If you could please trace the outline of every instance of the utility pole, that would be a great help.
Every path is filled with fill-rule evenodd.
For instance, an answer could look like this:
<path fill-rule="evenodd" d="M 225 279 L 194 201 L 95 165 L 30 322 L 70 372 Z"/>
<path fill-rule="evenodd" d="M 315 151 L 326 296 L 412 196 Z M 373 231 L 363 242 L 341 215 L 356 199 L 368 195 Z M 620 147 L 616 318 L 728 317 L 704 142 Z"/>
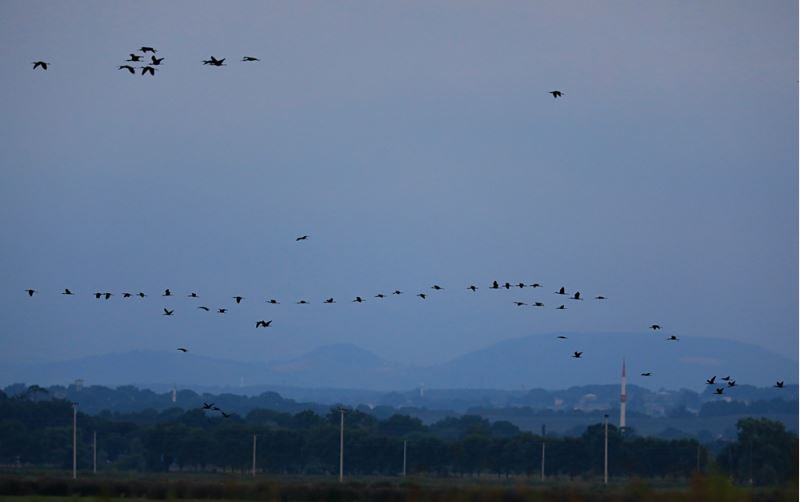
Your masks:
<path fill-rule="evenodd" d="M 344 442 L 344 408 L 340 408 L 340 412 L 341 416 L 340 421 L 340 452 L 339 475 L 339 483 L 343 482 L 343 476 Z"/>
<path fill-rule="evenodd" d="M 403 440 L 403 465 L 402 476 L 406 478 L 407 470 L 406 471 L 407 464 L 407 440 Z"/>
<path fill-rule="evenodd" d="M 604 416 L 604 486 L 607 486 L 608 482 L 608 416 L 606 413 Z"/>
<path fill-rule="evenodd" d="M 545 478 L 545 443 L 546 427 L 543 423 L 542 428 L 542 439 L 541 462 L 541 481 L 544 482 Z"/>
<path fill-rule="evenodd" d="M 77 461 L 77 436 L 76 432 L 77 420 L 77 415 L 78 403 L 72 403 L 73 411 L 73 459 L 72 478 L 75 479 L 77 478 L 77 471 L 76 467 Z"/>
<path fill-rule="evenodd" d="M 96 462 L 97 458 L 96 452 L 97 452 L 96 446 L 97 447 L 96 441 L 97 437 L 96 438 L 97 434 L 95 430 L 93 433 L 93 473 L 96 474 L 97 470 L 97 466 Z"/>
<path fill-rule="evenodd" d="M 252 476 L 255 477 L 256 475 L 256 454 L 257 438 L 256 434 L 253 434 L 252 460 Z"/>

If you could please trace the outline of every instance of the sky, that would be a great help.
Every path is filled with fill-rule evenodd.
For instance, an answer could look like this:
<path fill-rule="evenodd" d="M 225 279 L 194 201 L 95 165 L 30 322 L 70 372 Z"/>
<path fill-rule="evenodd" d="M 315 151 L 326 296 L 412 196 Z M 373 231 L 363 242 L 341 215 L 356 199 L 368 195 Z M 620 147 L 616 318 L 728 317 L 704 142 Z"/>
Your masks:
<path fill-rule="evenodd" d="M 196 354 L 247 361 L 286 359 L 327 344 L 353 343 L 388 359 L 409 364 L 433 364 L 513 337 L 560 332 L 642 332 L 656 322 L 664 333 L 747 342 L 798 359 L 798 5 L 792 1 L 524 2 L 146 2 L 5 1 L 0 4 L 0 107 L 0 222 L 0 362 L 40 362 L 140 349 L 164 351 L 187 345 Z M 129 74 L 117 67 L 141 46 L 154 46 L 165 59 L 154 77 Z M 543 284 L 540 290 L 489 291 L 492 280 Z M 561 286 L 588 298 L 575 303 L 551 294 Z M 198 304 L 231 308 L 225 316 L 196 310 Z M 544 301 L 545 308 L 514 307 L 516 301 Z M 227 59 L 221 68 L 201 64 L 211 56 Z M 123 291 L 148 293 L 144 300 L 120 298 Z M 95 290 L 115 293 L 108 302 L 93 299 Z M 274 320 L 269 330 L 253 328 L 258 319 Z M 31 70 L 37 59 L 51 63 L 47 71 Z M 406 294 L 377 300 L 397 288 Z M 175 308 L 175 316 L 161 316 L 163 307 Z M 179 296 L 160 297 L 166 287 Z"/>

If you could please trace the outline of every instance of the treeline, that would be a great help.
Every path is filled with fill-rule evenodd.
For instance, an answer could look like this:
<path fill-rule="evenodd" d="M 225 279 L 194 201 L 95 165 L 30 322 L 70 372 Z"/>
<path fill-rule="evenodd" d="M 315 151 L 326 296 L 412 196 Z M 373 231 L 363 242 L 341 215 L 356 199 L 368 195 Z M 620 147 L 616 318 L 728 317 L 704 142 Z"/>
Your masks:
<path fill-rule="evenodd" d="M 333 474 L 338 472 L 340 412 L 333 410 L 322 416 L 309 410 L 293 414 L 261 409 L 224 419 L 218 412 L 172 409 L 153 414 L 144 424 L 140 416 L 127 417 L 122 414 L 78 415 L 78 461 L 80 470 L 91 469 L 93 433 L 97 435 L 97 461 L 100 470 L 151 471 L 184 470 L 250 470 L 254 434 L 257 442 L 257 467 L 261 472 L 296 474 Z M 345 412 L 345 470 L 348 475 L 396 475 L 402 470 L 403 444 L 407 444 L 407 472 L 442 476 L 538 474 L 541 467 L 542 436 L 522 432 L 510 422 L 494 422 L 475 416 L 448 418 L 427 426 L 415 418 L 397 414 L 382 420 L 354 409 Z M 741 480 L 768 484 L 787 480 L 797 472 L 797 437 L 789 433 L 779 423 L 749 419 L 740 421 L 740 441 L 722 450 L 716 459 L 694 440 L 663 440 L 621 432 L 609 424 L 609 469 L 612 476 L 688 477 L 698 469 L 707 470 L 716 464 Z M 0 460 L 3 464 L 72 467 L 72 406 L 67 400 L 31 400 L 24 394 L 11 398 L 0 393 Z M 591 425 L 580 437 L 546 438 L 546 473 L 550 476 L 597 476 L 603 474 L 603 425 Z"/>

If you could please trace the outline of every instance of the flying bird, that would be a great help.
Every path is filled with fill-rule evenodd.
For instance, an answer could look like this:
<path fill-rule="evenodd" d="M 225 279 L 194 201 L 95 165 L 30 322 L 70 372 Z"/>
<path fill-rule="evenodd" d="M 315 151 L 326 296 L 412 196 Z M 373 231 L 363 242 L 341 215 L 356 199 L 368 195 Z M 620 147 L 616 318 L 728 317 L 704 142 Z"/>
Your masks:
<path fill-rule="evenodd" d="M 304 236 L 297 237 L 296 240 L 297 241 L 307 240 L 310 237 L 307 235 L 302 235 Z"/>
<path fill-rule="evenodd" d="M 214 403 L 209 403 L 203 402 L 203 406 L 202 409 L 207 410 L 207 409 L 211 409 L 214 405 Z"/>
<path fill-rule="evenodd" d="M 427 298 L 427 295 L 423 293 L 420 293 L 415 296 L 417 296 L 423 299 L 423 300 Z"/>
<path fill-rule="evenodd" d="M 727 383 L 728 386 L 731 387 L 735 387 L 736 385 L 736 381 L 734 380 L 729 380 Z"/>
<path fill-rule="evenodd" d="M 33 65 L 33 69 L 42 68 L 40 69 L 46 70 L 48 69 L 48 65 L 49 63 L 42 61 L 37 61 L 32 63 Z"/>
<path fill-rule="evenodd" d="M 161 64 L 161 62 L 165 59 L 164 57 L 160 58 L 156 58 L 153 54 L 153 56 L 151 56 L 151 63 L 153 66 L 157 66 Z"/>
<path fill-rule="evenodd" d="M 562 310 L 566 309 L 565 304 L 564 306 L 563 304 L 558 307 L 555 309 Z"/>
<path fill-rule="evenodd" d="M 65 295 L 73 295 L 73 293 L 69 290 L 71 289 L 65 288 L 63 292 L 60 294 Z"/>
<path fill-rule="evenodd" d="M 233 298 L 237 304 L 240 304 L 244 297 L 239 296 L 235 296 L 231 298 Z"/>
<path fill-rule="evenodd" d="M 30 289 L 26 289 L 25 291 L 28 293 L 29 297 L 32 297 L 37 291 L 38 290 Z"/>
<path fill-rule="evenodd" d="M 156 49 L 155 49 L 151 47 L 142 47 L 138 50 L 140 50 L 140 52 L 145 53 L 150 52 L 154 54 L 157 52 Z"/>
<path fill-rule="evenodd" d="M 679 340 L 677 336 L 673 335 L 672 335 L 665 340 L 672 341 L 677 341 Z"/>
<path fill-rule="evenodd" d="M 274 299 L 269 299 L 271 300 L 267 300 L 267 303 L 272 304 L 278 304 L 281 302 L 278 302 L 278 301 Z"/>
<path fill-rule="evenodd" d="M 650 372 L 645 372 L 641 373 L 641 377 L 642 376 L 648 377 L 652 375 L 652 373 Z"/>
<path fill-rule="evenodd" d="M 499 285 L 498 281 L 493 281 L 491 286 L 490 289 L 499 289 Z"/>
<path fill-rule="evenodd" d="M 581 358 L 583 352 L 577 351 L 576 350 L 572 356 L 574 358 Z"/>
<path fill-rule="evenodd" d="M 465 289 L 468 289 L 474 292 L 478 289 L 475 285 L 471 285 Z"/>
<path fill-rule="evenodd" d="M 333 297 L 331 297 L 327 299 L 322 303 L 331 304 L 336 303 Z"/>
<path fill-rule="evenodd" d="M 356 302 L 360 303 L 365 301 L 359 296 L 358 296 L 351 302 Z"/>
<path fill-rule="evenodd" d="M 130 58 L 125 61 L 130 62 L 138 62 L 142 60 L 142 56 L 134 54 L 130 54 Z"/>
<path fill-rule="evenodd" d="M 172 296 L 170 289 L 165 289 L 164 294 L 163 292 L 162 296 Z"/>
<path fill-rule="evenodd" d="M 103 293 L 97 292 L 95 293 L 94 294 L 94 295 L 96 299 L 100 299 L 103 295 Z"/>
<path fill-rule="evenodd" d="M 394 295 L 398 295 L 403 294 L 402 291 L 398 290 L 394 290 L 392 294 Z"/>
<path fill-rule="evenodd" d="M 136 295 L 143 299 L 143 297 L 144 299 L 147 295 L 142 292 L 140 292 Z"/>
<path fill-rule="evenodd" d="M 530 285 L 531 288 L 537 288 L 542 287 L 541 284 L 537 283 L 535 283 Z"/>
<path fill-rule="evenodd" d="M 188 352 L 188 349 L 181 347 L 177 348 L 176 350 L 180 351 L 184 353 Z"/>
<path fill-rule="evenodd" d="M 105 299 L 105 300 L 109 300 L 112 295 L 111 293 L 107 292 L 106 291 L 103 295 Z"/>
<path fill-rule="evenodd" d="M 124 69 L 128 71 L 131 74 L 135 74 L 135 69 L 133 66 L 129 65 L 121 65 L 117 68 L 120 70 Z"/>
<path fill-rule="evenodd" d="M 709 385 L 714 385 L 715 383 L 716 376 L 717 375 L 711 377 L 711 378 L 706 380 L 706 384 Z"/>
<path fill-rule="evenodd" d="M 229 418 L 232 414 L 229 414 L 222 411 L 220 411 L 221 415 L 225 418 Z"/>
<path fill-rule="evenodd" d="M 208 312 L 210 311 L 209 307 L 205 306 L 198 306 L 197 308 L 205 311 Z"/>
<path fill-rule="evenodd" d="M 381 299 L 385 298 L 385 295 L 381 293 L 380 293 L 376 295 L 375 294 L 375 298 L 379 298 Z"/>
<path fill-rule="evenodd" d="M 193 298 L 197 298 L 200 297 L 196 294 L 198 293 L 193 292 L 188 295 L 186 296 L 188 297 Z"/>
<path fill-rule="evenodd" d="M 558 291 L 554 292 L 556 294 L 565 295 L 565 287 L 562 286 Z"/>
<path fill-rule="evenodd" d="M 576 300 L 582 300 L 582 298 L 580 296 L 580 292 L 578 291 L 579 292 L 575 292 L 571 299 Z"/>
<path fill-rule="evenodd" d="M 541 302 L 535 302 L 533 305 L 533 306 L 538 307 L 544 307 L 544 304 Z"/>
<path fill-rule="evenodd" d="M 510 290 L 511 284 L 509 282 L 505 282 L 507 283 L 504 283 L 503 287 L 508 290 L 509 288 Z"/>
<path fill-rule="evenodd" d="M 270 327 L 272 320 L 268 321 L 262 320 L 260 320 L 256 322 L 256 328 L 262 327 L 266 328 Z"/>
<path fill-rule="evenodd" d="M 512 302 L 517 306 L 522 306 L 527 305 L 526 303 L 517 301 Z"/>
<path fill-rule="evenodd" d="M 554 98 L 556 98 L 560 97 L 564 94 L 560 91 L 557 90 L 553 91 L 549 91 L 548 93 L 552 95 L 553 95 Z"/>
<path fill-rule="evenodd" d="M 305 300 L 300 300 L 296 302 L 296 304 L 303 305 L 309 304 L 310 303 Z"/>
<path fill-rule="evenodd" d="M 430 288 L 436 290 L 438 291 L 439 290 L 445 289 L 435 284 Z"/>
<path fill-rule="evenodd" d="M 722 388 L 716 388 L 715 390 L 715 394 L 718 395 L 722 395 L 724 391 L 724 387 Z"/>
<path fill-rule="evenodd" d="M 226 308 L 219 308 L 218 307 L 217 312 L 221 314 L 225 314 L 226 313 L 228 309 Z"/>
<path fill-rule="evenodd" d="M 599 300 L 603 300 L 608 299 L 604 296 L 600 295 L 598 296 L 596 296 L 595 299 Z"/>
<path fill-rule="evenodd" d="M 660 330 L 661 328 L 661 326 L 657 324 L 653 324 L 648 328 L 655 331 L 656 330 Z"/>
<path fill-rule="evenodd" d="M 731 377 L 729 376 L 724 376 L 726 377 L 721 377 L 720 380 L 725 381 L 729 381 Z"/>
<path fill-rule="evenodd" d="M 152 76 L 154 76 L 155 72 L 155 68 L 151 66 L 147 65 L 147 66 L 142 67 L 142 70 L 141 75 L 145 75 L 148 73 Z"/>
<path fill-rule="evenodd" d="M 225 58 L 220 59 L 218 60 L 213 56 L 208 60 L 204 60 L 203 63 L 204 65 L 219 66 L 223 66 L 224 64 Z"/>
<path fill-rule="evenodd" d="M 563 335 L 560 335 L 556 337 L 559 339 L 567 339 L 567 337 Z"/>
<path fill-rule="evenodd" d="M 128 298 L 132 297 L 132 294 L 128 292 L 124 292 L 122 296 L 124 297 L 122 298 Z"/>
<path fill-rule="evenodd" d="M 259 61 L 261 60 L 255 57 L 245 56 L 244 56 L 242 60 L 244 62 L 250 62 Z"/>
<path fill-rule="evenodd" d="M 169 316 L 173 315 L 174 311 L 174 309 L 170 310 L 166 309 L 168 308 L 163 308 L 164 314 L 162 315 Z"/>
<path fill-rule="evenodd" d="M 779 388 L 784 388 L 784 381 L 777 381 L 775 385 L 772 387 Z"/>

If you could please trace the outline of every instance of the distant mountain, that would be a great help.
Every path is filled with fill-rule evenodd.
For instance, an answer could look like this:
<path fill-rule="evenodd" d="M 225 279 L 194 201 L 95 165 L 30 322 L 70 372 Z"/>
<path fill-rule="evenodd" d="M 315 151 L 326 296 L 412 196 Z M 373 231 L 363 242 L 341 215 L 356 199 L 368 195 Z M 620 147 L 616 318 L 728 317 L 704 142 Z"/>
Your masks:
<path fill-rule="evenodd" d="M 687 337 L 668 342 L 660 333 L 621 334 L 617 333 L 565 333 L 566 339 L 558 339 L 556 334 L 534 335 L 505 340 L 438 365 L 417 367 L 389 361 L 352 344 L 325 345 L 299 357 L 268 363 L 247 363 L 212 358 L 190 353 L 163 353 L 140 351 L 88 357 L 75 360 L 33 365 L 5 365 L 0 368 L 0 382 L 7 384 L 18 382 L 37 383 L 41 385 L 66 383 L 81 378 L 89 384 L 114 385 L 165 385 L 229 387 L 254 386 L 269 388 L 284 387 L 359 389 L 378 391 L 413 389 L 423 384 L 426 388 L 523 390 L 534 388 L 555 389 L 594 384 L 617 384 L 620 379 L 622 360 L 626 358 L 628 382 L 642 387 L 704 390 L 706 378 L 730 376 L 740 384 L 768 386 L 779 380 L 797 383 L 798 362 L 746 343 L 703 337 Z M 570 357 L 575 350 L 584 353 L 580 359 Z M 652 372 L 650 377 L 641 376 L 641 372 Z"/>

